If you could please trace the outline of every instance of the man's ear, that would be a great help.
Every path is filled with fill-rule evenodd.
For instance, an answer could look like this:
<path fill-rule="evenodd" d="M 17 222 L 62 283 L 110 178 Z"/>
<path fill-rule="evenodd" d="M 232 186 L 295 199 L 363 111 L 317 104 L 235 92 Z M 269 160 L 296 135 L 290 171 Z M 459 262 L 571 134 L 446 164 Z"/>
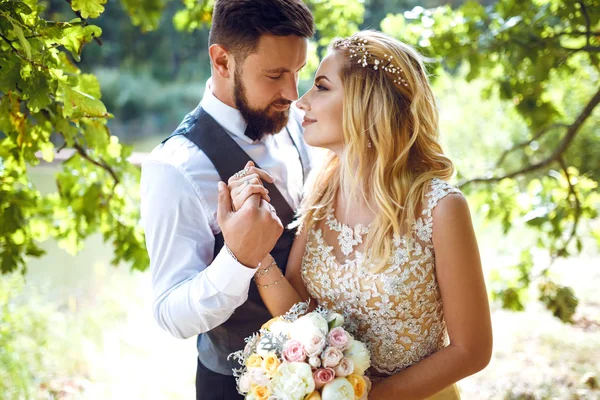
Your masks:
<path fill-rule="evenodd" d="M 211 61 L 213 70 L 221 77 L 227 79 L 231 76 L 231 74 L 234 69 L 234 63 L 233 56 L 228 52 L 226 48 L 218 44 L 214 44 L 209 47 L 209 54 Z"/>

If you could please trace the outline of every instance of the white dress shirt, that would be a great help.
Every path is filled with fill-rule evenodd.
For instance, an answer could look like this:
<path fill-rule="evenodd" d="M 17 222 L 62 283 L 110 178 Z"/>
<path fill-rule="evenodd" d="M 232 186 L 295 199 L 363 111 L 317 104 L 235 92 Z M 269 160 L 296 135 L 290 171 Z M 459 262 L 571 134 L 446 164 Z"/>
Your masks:
<path fill-rule="evenodd" d="M 244 266 L 233 259 L 224 248 L 213 258 L 215 240 L 214 236 L 220 232 L 216 217 L 219 175 L 208 157 L 193 143 L 182 134 L 171 138 L 154 149 L 142 166 L 141 191 L 141 214 L 151 266 L 153 293 L 153 314 L 159 325 L 178 338 L 186 338 L 209 331 L 228 320 L 235 310 L 247 300 L 249 286 L 255 270 Z M 285 130 L 275 135 L 265 135 L 261 140 L 254 142 L 244 134 L 247 125 L 239 111 L 224 104 L 211 93 L 209 81 L 200 106 L 223 127 L 247 154 L 274 177 L 276 186 L 293 209 L 297 208 L 301 198 L 303 182 L 302 166 L 298 152 L 293 142 Z M 289 129 L 299 129 L 293 118 L 299 118 L 299 112 L 291 107 Z"/>

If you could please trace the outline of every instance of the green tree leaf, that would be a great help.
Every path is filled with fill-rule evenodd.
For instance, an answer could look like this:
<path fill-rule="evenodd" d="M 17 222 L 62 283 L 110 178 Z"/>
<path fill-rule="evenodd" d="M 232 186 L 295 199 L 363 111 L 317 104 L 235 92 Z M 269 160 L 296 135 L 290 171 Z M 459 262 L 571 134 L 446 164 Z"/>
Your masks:
<path fill-rule="evenodd" d="M 103 5 L 106 4 L 107 0 L 72 0 L 71 3 L 73 10 L 80 12 L 83 18 L 96 18 L 102 14 L 105 10 Z"/>

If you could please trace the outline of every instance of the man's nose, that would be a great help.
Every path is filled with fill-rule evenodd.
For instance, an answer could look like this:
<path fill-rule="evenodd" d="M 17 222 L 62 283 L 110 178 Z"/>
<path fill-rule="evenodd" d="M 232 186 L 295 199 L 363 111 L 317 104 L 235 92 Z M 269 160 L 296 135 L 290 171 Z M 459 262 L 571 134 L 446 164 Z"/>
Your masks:
<path fill-rule="evenodd" d="M 290 101 L 294 101 L 298 99 L 298 89 L 296 75 L 294 74 L 290 74 L 286 77 L 282 91 L 282 97 Z"/>

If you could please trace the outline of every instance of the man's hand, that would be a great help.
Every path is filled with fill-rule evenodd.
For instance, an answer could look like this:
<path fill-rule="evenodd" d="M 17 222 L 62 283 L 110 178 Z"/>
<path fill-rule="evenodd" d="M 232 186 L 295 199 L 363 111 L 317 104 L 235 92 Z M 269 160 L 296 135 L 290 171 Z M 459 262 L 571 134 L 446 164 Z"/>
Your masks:
<path fill-rule="evenodd" d="M 273 248 L 283 232 L 283 225 L 270 205 L 256 196 L 245 202 L 235 213 L 232 209 L 232 202 L 228 186 L 223 182 L 219 182 L 217 220 L 223 234 L 226 245 L 230 248 L 241 264 L 254 269 Z"/>

